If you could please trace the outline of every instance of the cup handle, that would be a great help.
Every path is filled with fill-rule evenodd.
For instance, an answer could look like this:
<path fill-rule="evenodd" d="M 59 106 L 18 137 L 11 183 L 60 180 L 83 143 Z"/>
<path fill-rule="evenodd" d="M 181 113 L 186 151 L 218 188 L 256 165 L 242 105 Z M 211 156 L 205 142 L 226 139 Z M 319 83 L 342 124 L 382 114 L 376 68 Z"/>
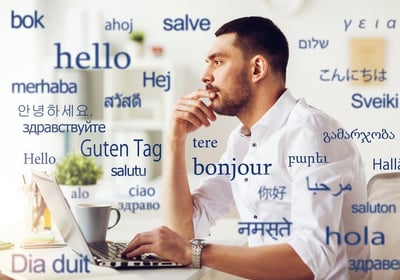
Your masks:
<path fill-rule="evenodd" d="M 117 225 L 120 220 L 121 216 L 121 215 L 120 211 L 116 208 L 113 208 L 112 206 L 111 211 L 114 210 L 116 212 L 117 216 L 115 223 L 111 226 L 107 226 L 109 227 L 106 229 L 111 229 Z"/>

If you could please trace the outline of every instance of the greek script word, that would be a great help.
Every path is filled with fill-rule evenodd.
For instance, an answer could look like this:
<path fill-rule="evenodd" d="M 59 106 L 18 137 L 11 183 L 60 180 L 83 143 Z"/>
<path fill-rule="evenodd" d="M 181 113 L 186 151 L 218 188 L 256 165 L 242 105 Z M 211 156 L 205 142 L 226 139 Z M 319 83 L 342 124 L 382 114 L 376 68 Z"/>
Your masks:
<path fill-rule="evenodd" d="M 344 19 L 344 31 L 347 32 L 351 26 L 358 29 L 364 29 L 371 28 L 376 29 L 380 28 L 395 29 L 396 27 L 396 19 L 391 19 L 380 21 L 382 20 L 376 19 L 375 21 L 373 20 L 361 19 L 353 21 L 352 19 Z"/>
<path fill-rule="evenodd" d="M 160 209 L 160 203 L 158 202 L 119 202 L 118 205 L 118 209 L 122 211 L 130 211 L 131 213 L 135 213 L 138 211 L 142 211 L 151 210 L 155 211 Z"/>
<path fill-rule="evenodd" d="M 36 10 L 34 11 L 34 15 L 26 14 L 28 15 L 22 15 L 16 14 L 14 10 L 12 10 L 11 13 L 11 28 L 14 29 L 18 29 L 22 28 L 29 29 L 33 28 L 36 29 L 38 28 L 45 29 L 45 26 L 42 21 L 44 17 L 44 15 L 39 15 L 38 11 Z"/>
<path fill-rule="evenodd" d="M 115 65 L 116 69 L 125 69 L 129 67 L 131 62 L 131 58 L 129 54 L 125 52 L 118 52 L 114 55 L 112 60 L 111 51 L 111 47 L 109 43 L 102 43 L 103 51 L 101 51 L 100 43 L 92 43 L 93 49 L 93 53 L 86 52 L 82 52 L 78 53 L 74 59 L 70 52 L 61 50 L 61 43 L 57 42 L 56 44 L 55 42 L 57 59 L 55 69 L 72 69 L 76 68 L 81 69 L 113 69 Z M 64 64 L 62 60 L 66 63 Z"/>
<path fill-rule="evenodd" d="M 42 133 L 77 133 L 80 135 L 84 133 L 105 133 L 106 129 L 105 124 L 91 124 L 91 120 L 87 120 L 85 124 L 23 124 L 23 128 L 22 132 L 24 133 L 40 135 Z"/>
<path fill-rule="evenodd" d="M 12 273 L 21 273 L 25 272 L 32 273 L 46 273 L 50 270 L 56 273 L 90 273 L 89 266 L 89 259 L 87 255 L 81 258 L 71 259 L 66 258 L 64 254 L 59 257 L 55 258 L 47 268 L 46 265 L 46 261 L 41 258 L 34 258 L 31 253 L 27 256 L 20 254 L 12 254 Z"/>
<path fill-rule="evenodd" d="M 308 176 L 306 177 L 307 187 L 308 190 L 313 192 L 314 196 L 315 195 L 319 192 L 327 191 L 331 191 L 331 188 L 327 185 L 323 183 L 317 183 L 317 182 L 312 185 L 310 184 L 310 180 Z M 351 191 L 352 189 L 352 187 L 350 183 L 349 183 L 344 186 L 340 183 L 339 186 L 339 190 L 336 192 L 331 194 L 334 196 L 337 196 L 341 194 L 344 191 Z"/>
<path fill-rule="evenodd" d="M 51 94 L 77 94 L 77 84 L 74 82 L 66 82 L 62 79 L 60 79 L 56 82 L 46 82 L 43 78 L 38 82 L 12 82 L 11 89 L 12 93 L 37 94 L 46 94 L 44 93 Z"/>
<path fill-rule="evenodd" d="M 260 186 L 258 193 L 259 195 L 259 199 L 262 200 L 282 200 L 286 194 L 286 186 L 275 186 L 271 188 L 269 188 L 263 185 L 264 186 Z"/>
<path fill-rule="evenodd" d="M 155 87 L 164 88 L 164 92 L 168 92 L 170 90 L 171 86 L 171 82 L 170 71 L 168 71 L 166 75 L 155 75 L 157 74 L 153 71 L 152 71 L 150 76 L 148 76 L 146 71 L 144 72 L 143 73 L 143 87 L 147 87 L 147 82 L 150 81 L 151 83 L 151 87 Z"/>
<path fill-rule="evenodd" d="M 277 241 L 278 236 L 282 237 L 290 235 L 290 230 L 292 223 L 288 221 L 284 216 L 283 218 L 283 222 L 238 222 L 239 227 L 237 232 L 240 234 L 245 234 L 249 235 L 251 234 L 255 235 L 256 234 L 261 234 L 263 237 L 266 232 L 268 236 Z"/>
<path fill-rule="evenodd" d="M 129 196 L 134 197 L 153 197 L 156 193 L 156 189 L 153 187 L 145 188 L 147 187 L 141 187 L 137 185 L 136 187 L 131 187 L 129 190 Z"/>
<path fill-rule="evenodd" d="M 233 158 L 231 163 L 217 163 L 219 164 L 210 163 L 206 164 L 198 163 L 196 157 L 192 157 L 193 161 L 193 169 L 195 175 L 202 175 L 204 174 L 209 175 L 230 176 L 231 181 L 235 179 L 237 173 L 240 175 L 270 175 L 269 168 L 273 165 L 270 163 L 241 163 L 237 165 L 235 162 L 237 159 Z"/>
<path fill-rule="evenodd" d="M 216 148 L 218 143 L 219 142 L 215 139 L 208 139 L 202 140 L 204 139 L 198 139 L 194 138 L 192 139 L 193 143 L 193 147 L 196 148 Z"/>
<path fill-rule="evenodd" d="M 309 167 L 312 166 L 310 165 L 315 163 L 319 164 L 323 164 L 328 163 L 326 156 L 318 154 L 320 153 L 316 151 L 315 155 L 307 155 L 299 156 L 289 155 L 288 158 L 288 167 L 292 167 L 293 164 L 305 164 Z"/>
<path fill-rule="evenodd" d="M 383 109 L 388 109 L 390 108 L 395 109 L 399 108 L 399 100 L 397 92 L 393 97 L 391 94 L 387 93 L 383 93 L 381 97 L 365 97 L 360 93 L 354 93 L 352 96 L 352 101 L 351 106 L 356 109 L 359 109 L 364 107 L 368 109 L 368 108 Z"/>
<path fill-rule="evenodd" d="M 372 237 L 370 237 L 369 229 L 365 225 L 363 232 L 359 233 L 360 232 L 353 231 L 347 232 L 342 235 L 341 232 L 331 231 L 329 225 L 326 228 L 326 243 L 328 246 L 331 242 L 335 242 L 334 240 L 336 237 L 336 244 L 341 245 L 343 241 L 347 245 L 355 246 L 360 244 L 369 245 L 369 244 L 378 246 L 385 244 L 385 237 L 383 233 L 378 231 L 372 233 Z"/>
<path fill-rule="evenodd" d="M 336 82 L 334 81 L 341 82 L 357 81 L 368 82 L 382 82 L 387 80 L 386 75 L 387 71 L 383 69 L 369 69 L 365 68 L 359 69 L 350 69 L 348 68 L 343 71 L 341 71 L 336 68 L 332 70 L 330 69 L 320 69 L 320 80 L 326 82 Z"/>
<path fill-rule="evenodd" d="M 114 18 L 112 20 L 108 21 L 105 22 L 105 24 L 104 29 L 107 31 L 127 31 L 128 33 L 132 33 L 133 29 L 133 20 L 131 17 L 129 21 L 120 21 Z"/>
<path fill-rule="evenodd" d="M 33 164 L 37 165 L 50 164 L 55 164 L 56 160 L 55 156 L 52 156 L 47 153 L 47 152 L 43 152 L 38 155 L 35 155 L 35 153 L 24 153 L 24 164 Z"/>
<path fill-rule="evenodd" d="M 36 105 L 22 104 L 18 106 L 19 117 L 38 117 L 38 118 L 46 116 L 53 117 L 85 117 L 89 116 L 88 111 L 88 106 L 83 104 L 77 105 L 71 105 L 73 104 L 65 105 L 51 104 L 43 105 L 45 104 Z"/>
<path fill-rule="evenodd" d="M 299 48 L 302 49 L 315 49 L 319 47 L 323 49 L 327 47 L 329 43 L 329 40 L 325 40 L 315 39 L 313 36 L 312 38 L 307 40 L 305 39 L 300 39 L 299 42 Z"/>
<path fill-rule="evenodd" d="M 368 131 L 358 131 L 358 128 L 352 130 L 350 133 L 343 129 L 344 128 L 340 128 L 336 131 L 338 132 L 332 131 L 331 133 L 327 132 L 323 132 L 323 142 L 328 143 L 335 139 L 340 140 L 346 139 L 360 140 L 361 138 L 361 143 L 370 143 L 373 141 L 371 140 L 380 139 L 386 140 L 388 139 L 393 140 L 396 136 L 392 131 L 388 132 L 384 127 L 381 131 L 376 131 L 372 132 Z"/>
<path fill-rule="evenodd" d="M 115 93 L 115 95 L 111 96 L 105 97 L 104 102 L 104 107 L 107 108 L 113 108 L 114 106 L 114 100 L 116 103 L 116 107 L 119 108 L 130 108 L 141 107 L 141 100 L 140 93 L 135 93 L 129 96 L 125 96 L 124 97 L 122 93 Z"/>
<path fill-rule="evenodd" d="M 379 270 L 399 270 L 400 268 L 400 260 L 396 259 L 349 259 L 349 270 L 360 271 L 366 272 L 374 270 L 378 271 Z"/>
<path fill-rule="evenodd" d="M 163 22 L 164 25 L 163 28 L 166 31 L 194 31 L 198 29 L 202 31 L 206 31 L 210 30 L 211 24 L 210 20 L 206 18 L 204 18 L 192 20 L 188 14 L 184 14 L 186 15 L 182 18 L 177 18 L 173 19 L 171 18 L 165 18 Z"/>
<path fill-rule="evenodd" d="M 385 160 L 381 158 L 375 159 L 377 158 L 373 158 L 372 167 L 373 170 L 377 170 L 394 171 L 400 171 L 400 158 L 395 157 L 391 157 L 391 158 Z"/>
<path fill-rule="evenodd" d="M 352 209 L 352 213 L 358 213 L 362 214 L 366 213 L 381 214 L 389 214 L 396 213 L 397 209 L 396 204 L 382 204 L 380 203 L 372 204 L 368 202 L 364 204 L 352 204 L 351 209 Z"/>

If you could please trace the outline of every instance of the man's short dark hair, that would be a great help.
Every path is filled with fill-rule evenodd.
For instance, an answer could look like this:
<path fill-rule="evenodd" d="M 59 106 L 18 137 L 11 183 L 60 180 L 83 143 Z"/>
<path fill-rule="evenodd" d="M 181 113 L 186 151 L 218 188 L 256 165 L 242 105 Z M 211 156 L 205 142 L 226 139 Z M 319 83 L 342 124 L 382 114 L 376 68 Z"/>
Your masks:
<path fill-rule="evenodd" d="M 233 33 L 237 34 L 236 42 L 235 43 L 241 50 L 245 58 L 247 58 L 259 54 L 265 55 L 273 70 L 281 74 L 285 80 L 286 74 L 286 69 L 288 61 L 289 52 L 287 39 L 280 29 L 269 19 L 255 16 L 245 17 L 236 19 L 226 23 L 218 29 L 215 33 L 217 37 L 224 34 Z"/>

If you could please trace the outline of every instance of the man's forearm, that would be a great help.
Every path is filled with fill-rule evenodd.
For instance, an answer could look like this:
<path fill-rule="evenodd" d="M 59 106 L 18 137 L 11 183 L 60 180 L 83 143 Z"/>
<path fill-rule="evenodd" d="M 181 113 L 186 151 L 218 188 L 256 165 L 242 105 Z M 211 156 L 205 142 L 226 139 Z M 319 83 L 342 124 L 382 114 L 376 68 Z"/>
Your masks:
<path fill-rule="evenodd" d="M 167 163 L 164 167 L 162 198 L 162 203 L 165 225 L 169 227 L 180 234 L 185 238 L 190 239 L 194 236 L 192 219 L 193 213 L 193 204 L 186 170 L 185 147 L 185 140 L 179 141 L 170 141 L 167 145 L 166 158 L 168 159 Z"/>
<path fill-rule="evenodd" d="M 297 254 L 290 245 L 286 244 L 267 246 L 253 247 L 253 248 L 217 245 L 210 244 L 203 249 L 201 260 L 202 265 L 206 266 L 228 273 L 251 279 L 275 279 L 273 280 L 284 279 L 286 280 L 293 279 L 299 280 L 304 279 L 314 279 L 313 273 Z"/>

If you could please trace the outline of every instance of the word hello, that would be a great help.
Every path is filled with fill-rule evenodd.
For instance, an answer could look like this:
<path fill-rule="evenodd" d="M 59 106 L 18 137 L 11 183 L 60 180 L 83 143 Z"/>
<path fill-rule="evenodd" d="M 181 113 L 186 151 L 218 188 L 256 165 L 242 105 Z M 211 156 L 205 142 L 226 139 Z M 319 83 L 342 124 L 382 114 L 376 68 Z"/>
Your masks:
<path fill-rule="evenodd" d="M 82 257 L 84 258 L 70 259 L 66 258 L 63 253 L 59 258 L 55 258 L 47 268 L 46 265 L 46 260 L 41 258 L 35 258 L 30 254 L 27 256 L 20 254 L 12 254 L 12 273 L 21 273 L 25 272 L 32 273 L 47 273 L 50 269 L 56 273 L 90 273 L 89 266 L 88 268 L 89 260 L 88 256 Z"/>
<path fill-rule="evenodd" d="M 11 12 L 11 28 L 16 29 L 22 28 L 29 29 L 33 28 L 35 29 L 40 28 L 44 29 L 45 27 L 42 21 L 44 17 L 44 15 L 39 15 L 37 10 L 35 10 L 33 15 L 28 14 L 26 15 L 22 15 L 16 14 L 13 9 Z"/>
<path fill-rule="evenodd" d="M 93 48 L 92 52 L 86 52 L 82 51 L 75 55 L 72 54 L 68 51 L 63 51 L 61 43 L 58 42 L 53 44 L 56 48 L 56 57 L 57 57 L 55 69 L 76 69 L 74 68 L 83 69 L 113 69 L 114 67 L 118 69 L 125 69 L 129 67 L 131 63 L 131 58 L 129 54 L 125 52 L 118 52 L 114 54 L 112 59 L 111 52 L 111 48 L 110 43 L 92 43 Z"/>
<path fill-rule="evenodd" d="M 43 152 L 38 154 L 32 153 L 24 153 L 24 164 L 29 164 L 33 165 L 33 164 L 37 165 L 54 164 L 55 164 L 56 160 L 55 156 L 52 156 L 47 153 L 47 152 Z"/>
<path fill-rule="evenodd" d="M 163 22 L 164 25 L 163 28 L 166 31 L 194 31 L 198 30 L 202 31 L 206 31 L 210 30 L 211 24 L 210 20 L 206 18 L 201 18 L 193 19 L 193 21 L 187 13 L 183 18 L 174 18 L 176 19 L 169 18 L 165 18 Z"/>

